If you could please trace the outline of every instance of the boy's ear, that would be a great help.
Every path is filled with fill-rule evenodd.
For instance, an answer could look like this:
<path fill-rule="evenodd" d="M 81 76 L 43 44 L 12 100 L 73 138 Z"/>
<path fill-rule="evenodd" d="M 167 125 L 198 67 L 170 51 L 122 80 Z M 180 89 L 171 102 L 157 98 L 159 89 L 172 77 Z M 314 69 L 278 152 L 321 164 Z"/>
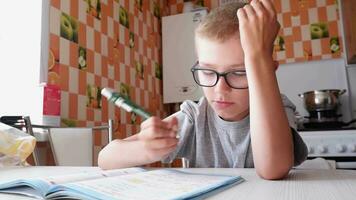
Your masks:
<path fill-rule="evenodd" d="M 276 72 L 279 66 L 279 62 L 277 61 L 273 61 L 274 63 L 275 70 Z"/>

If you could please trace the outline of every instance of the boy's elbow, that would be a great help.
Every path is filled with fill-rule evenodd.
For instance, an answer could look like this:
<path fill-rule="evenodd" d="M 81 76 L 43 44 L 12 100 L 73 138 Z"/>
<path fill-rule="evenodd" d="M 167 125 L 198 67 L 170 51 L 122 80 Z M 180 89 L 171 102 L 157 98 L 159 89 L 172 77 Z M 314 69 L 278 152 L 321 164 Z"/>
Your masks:
<path fill-rule="evenodd" d="M 109 168 L 106 161 L 104 157 L 106 156 L 104 154 L 102 149 L 99 153 L 98 158 L 98 165 L 101 169 L 105 170 L 109 169 Z"/>
<path fill-rule="evenodd" d="M 283 179 L 288 176 L 290 169 L 293 167 L 291 166 L 286 166 L 284 167 L 274 168 L 260 169 L 256 169 L 258 176 L 266 180 L 279 180 Z"/>

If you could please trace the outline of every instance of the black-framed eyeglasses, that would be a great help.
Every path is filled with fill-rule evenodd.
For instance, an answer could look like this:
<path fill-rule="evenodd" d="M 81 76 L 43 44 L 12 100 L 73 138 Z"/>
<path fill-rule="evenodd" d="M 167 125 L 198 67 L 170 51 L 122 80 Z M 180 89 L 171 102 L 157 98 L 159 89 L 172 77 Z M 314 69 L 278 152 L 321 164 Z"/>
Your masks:
<path fill-rule="evenodd" d="M 246 72 L 247 71 L 238 69 L 239 70 L 232 70 L 220 73 L 214 70 L 200 67 L 198 62 L 196 62 L 191 69 L 192 74 L 195 81 L 199 86 L 208 87 L 212 87 L 216 85 L 221 77 L 224 77 L 225 81 L 231 88 L 238 89 L 247 89 L 248 87 L 248 83 L 246 73 Z"/>

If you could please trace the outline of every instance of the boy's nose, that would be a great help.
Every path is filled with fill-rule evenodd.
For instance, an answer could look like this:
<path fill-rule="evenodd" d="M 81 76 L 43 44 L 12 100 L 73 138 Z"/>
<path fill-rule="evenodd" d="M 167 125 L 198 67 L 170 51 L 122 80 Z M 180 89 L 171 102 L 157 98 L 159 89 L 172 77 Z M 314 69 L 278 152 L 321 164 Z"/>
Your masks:
<path fill-rule="evenodd" d="M 231 90 L 230 86 L 227 83 L 224 77 L 220 77 L 217 83 L 214 88 L 216 92 L 221 91 L 226 91 Z"/>

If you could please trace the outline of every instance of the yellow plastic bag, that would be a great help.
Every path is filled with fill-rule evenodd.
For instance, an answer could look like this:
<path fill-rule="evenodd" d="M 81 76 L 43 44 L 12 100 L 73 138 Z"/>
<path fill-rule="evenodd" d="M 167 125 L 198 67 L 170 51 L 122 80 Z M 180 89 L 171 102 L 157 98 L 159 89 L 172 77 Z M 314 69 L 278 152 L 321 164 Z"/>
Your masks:
<path fill-rule="evenodd" d="M 0 167 L 8 166 L 27 165 L 26 159 L 34 150 L 36 143 L 36 139 L 32 136 L 20 130 L 2 123 L 0 123 Z"/>

